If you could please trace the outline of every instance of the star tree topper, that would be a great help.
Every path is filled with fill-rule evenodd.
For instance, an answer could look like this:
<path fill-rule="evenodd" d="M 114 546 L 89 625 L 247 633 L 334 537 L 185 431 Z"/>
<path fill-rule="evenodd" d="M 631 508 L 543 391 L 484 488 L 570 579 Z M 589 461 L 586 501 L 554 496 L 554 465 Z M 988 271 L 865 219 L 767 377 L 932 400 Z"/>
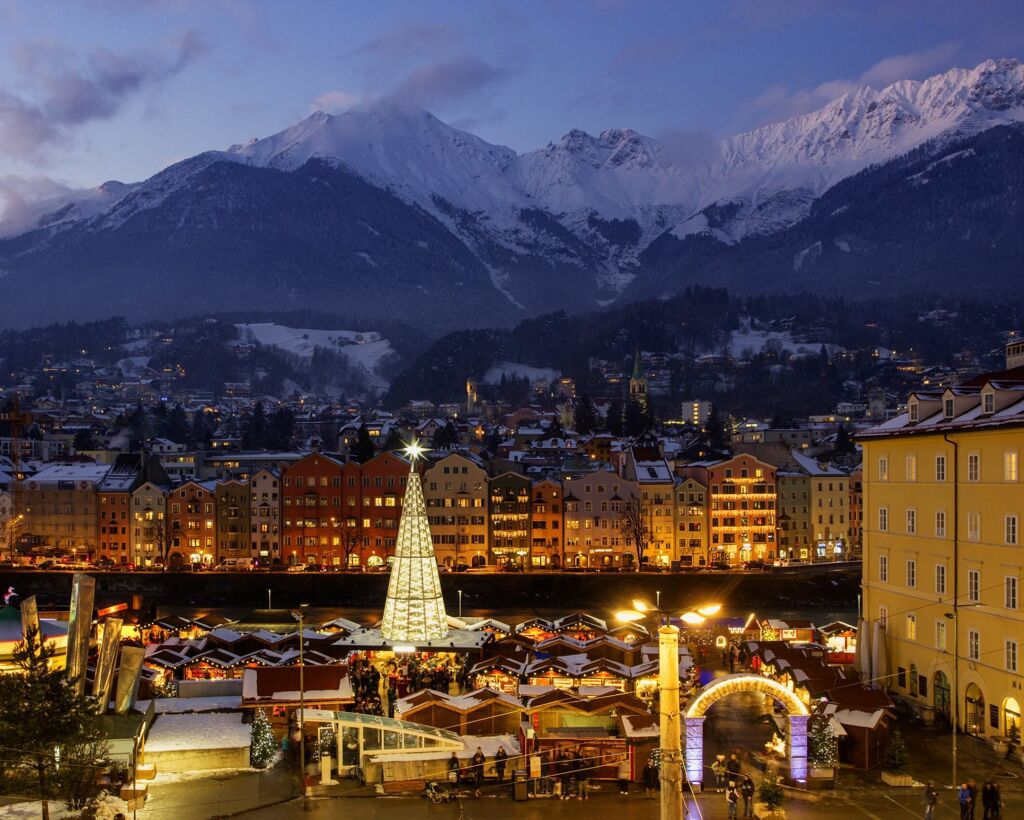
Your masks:
<path fill-rule="evenodd" d="M 410 461 L 414 464 L 419 458 L 424 458 L 429 449 L 421 445 L 418 439 L 414 438 L 403 448 L 403 452 Z"/>

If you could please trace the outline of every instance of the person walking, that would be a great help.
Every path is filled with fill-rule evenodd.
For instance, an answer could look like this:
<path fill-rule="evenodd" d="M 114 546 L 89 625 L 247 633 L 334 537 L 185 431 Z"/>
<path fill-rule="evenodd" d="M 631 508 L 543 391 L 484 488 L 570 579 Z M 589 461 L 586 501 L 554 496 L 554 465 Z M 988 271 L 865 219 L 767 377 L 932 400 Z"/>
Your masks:
<path fill-rule="evenodd" d="M 753 781 L 748 774 L 744 778 L 740 788 L 740 791 L 744 801 L 744 818 L 753 818 L 753 799 L 755 788 Z"/>
<path fill-rule="evenodd" d="M 969 820 L 970 816 L 971 802 L 971 793 L 967 782 L 963 782 L 959 788 L 958 793 L 958 798 L 960 810 L 960 816 L 961 820 Z"/>
<path fill-rule="evenodd" d="M 649 799 L 654 799 L 657 787 L 659 774 L 657 768 L 653 765 L 652 761 L 648 759 L 642 771 L 642 778 L 645 792 L 645 796 Z"/>
<path fill-rule="evenodd" d="M 925 820 L 933 820 L 935 809 L 937 803 L 938 793 L 934 785 L 933 781 L 929 780 L 926 784 L 924 790 L 925 808 L 925 812 L 924 816 Z"/>
<path fill-rule="evenodd" d="M 453 784 L 457 782 L 460 763 L 455 751 L 453 751 L 450 756 L 447 762 L 448 774 L 448 781 Z"/>
<path fill-rule="evenodd" d="M 503 784 L 508 755 L 503 746 L 501 746 L 495 755 L 494 762 L 498 785 Z"/>
<path fill-rule="evenodd" d="M 736 754 L 732 752 L 726 764 L 726 770 L 728 778 L 738 782 L 741 766 Z"/>
<path fill-rule="evenodd" d="M 967 784 L 970 795 L 968 818 L 968 820 L 975 820 L 975 812 L 978 800 L 978 791 L 976 783 L 973 779 L 968 779 Z"/>
<path fill-rule="evenodd" d="M 583 755 L 578 748 L 574 753 L 574 762 L 576 770 L 577 784 L 577 799 L 584 800 L 589 799 L 589 784 L 591 760 Z"/>
<path fill-rule="evenodd" d="M 725 794 L 728 807 L 728 814 L 729 820 L 736 820 L 739 796 L 736 786 L 736 782 L 729 779 Z"/>
<path fill-rule="evenodd" d="M 482 751 L 481 747 L 478 746 L 472 758 L 473 770 L 473 780 L 475 788 L 479 789 L 482 784 L 484 776 L 484 772 L 485 756 Z"/>
<path fill-rule="evenodd" d="M 624 795 L 628 795 L 631 776 L 628 754 L 623 753 L 617 768 L 617 774 L 619 782 L 620 794 Z"/>
<path fill-rule="evenodd" d="M 718 755 L 713 763 L 711 767 L 715 778 L 716 788 L 717 793 L 721 793 L 724 791 L 725 777 L 725 773 L 724 756 Z"/>
<path fill-rule="evenodd" d="M 993 781 L 988 781 L 982 786 L 981 797 L 984 820 L 993 820 L 999 817 L 1000 813 L 1001 796 L 999 792 L 998 787 Z"/>

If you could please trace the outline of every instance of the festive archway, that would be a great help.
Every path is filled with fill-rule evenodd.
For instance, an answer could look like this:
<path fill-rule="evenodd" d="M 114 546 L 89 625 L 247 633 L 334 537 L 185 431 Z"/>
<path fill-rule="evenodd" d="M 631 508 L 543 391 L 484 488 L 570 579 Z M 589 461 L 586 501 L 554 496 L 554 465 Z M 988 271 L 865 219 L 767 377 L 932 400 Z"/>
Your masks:
<path fill-rule="evenodd" d="M 795 781 L 802 781 L 807 779 L 807 728 L 809 713 L 807 706 L 791 691 L 779 682 L 763 676 L 740 673 L 718 678 L 704 686 L 688 706 L 684 714 L 686 751 L 685 755 L 687 780 L 691 783 L 701 783 L 703 779 L 703 725 L 708 709 L 718 701 L 732 694 L 743 692 L 755 692 L 767 695 L 781 702 L 788 712 L 789 730 L 787 737 L 787 753 L 790 763 L 790 777 Z"/>

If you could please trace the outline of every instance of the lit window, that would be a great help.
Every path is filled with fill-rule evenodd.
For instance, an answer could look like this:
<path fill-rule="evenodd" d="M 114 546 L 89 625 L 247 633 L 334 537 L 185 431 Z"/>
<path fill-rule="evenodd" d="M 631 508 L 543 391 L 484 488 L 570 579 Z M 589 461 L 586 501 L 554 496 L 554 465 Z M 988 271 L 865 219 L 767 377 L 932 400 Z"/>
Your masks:
<path fill-rule="evenodd" d="M 908 614 L 906 617 L 906 638 L 909 640 L 916 640 L 916 614 Z"/>

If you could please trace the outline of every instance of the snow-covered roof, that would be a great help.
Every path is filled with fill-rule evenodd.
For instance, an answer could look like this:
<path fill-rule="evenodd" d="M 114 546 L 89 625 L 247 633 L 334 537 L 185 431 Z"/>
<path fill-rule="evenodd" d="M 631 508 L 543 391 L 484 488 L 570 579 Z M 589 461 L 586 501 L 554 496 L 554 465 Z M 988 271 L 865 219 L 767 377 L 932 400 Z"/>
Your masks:
<path fill-rule="evenodd" d="M 146 744 L 146 752 L 189 751 L 207 749 L 245 748 L 250 745 L 251 727 L 242 723 L 243 714 L 237 713 L 161 714 L 156 718 L 149 732 Z"/>

